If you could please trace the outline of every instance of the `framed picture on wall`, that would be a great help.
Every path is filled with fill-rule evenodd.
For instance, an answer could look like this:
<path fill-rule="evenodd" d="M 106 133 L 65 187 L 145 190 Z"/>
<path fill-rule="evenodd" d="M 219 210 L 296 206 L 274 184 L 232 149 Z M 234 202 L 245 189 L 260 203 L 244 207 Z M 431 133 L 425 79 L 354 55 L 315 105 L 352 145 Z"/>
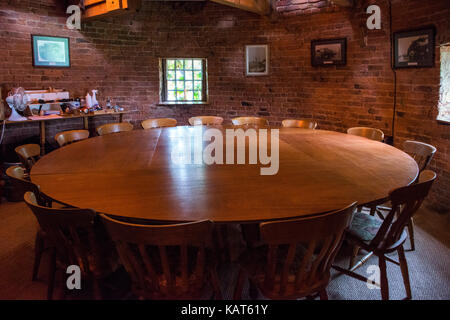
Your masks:
<path fill-rule="evenodd" d="M 33 65 L 35 67 L 52 67 L 56 68 L 58 67 L 62 68 L 66 67 L 70 67 L 70 39 L 66 37 L 59 37 L 36 35 L 32 35 L 32 43 Z"/>
<path fill-rule="evenodd" d="M 393 37 L 394 45 L 394 68 L 409 68 L 432 67 L 434 66 L 434 56 L 435 34 L 435 27 L 429 27 L 418 30 L 414 30 L 395 32 Z"/>
<path fill-rule="evenodd" d="M 342 65 L 346 65 L 346 56 L 347 38 L 341 38 L 339 39 L 323 39 L 315 40 L 311 41 L 311 62 L 312 66 L 319 66 Z"/>
<path fill-rule="evenodd" d="M 263 76 L 269 74 L 269 45 L 246 45 L 246 76 Z"/>

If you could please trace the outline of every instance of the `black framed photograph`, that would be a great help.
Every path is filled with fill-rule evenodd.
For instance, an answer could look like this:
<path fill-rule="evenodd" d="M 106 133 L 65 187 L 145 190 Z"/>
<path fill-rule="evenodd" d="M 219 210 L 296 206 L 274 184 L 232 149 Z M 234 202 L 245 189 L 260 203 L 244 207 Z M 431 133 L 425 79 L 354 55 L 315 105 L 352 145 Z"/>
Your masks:
<path fill-rule="evenodd" d="M 342 65 L 346 65 L 347 59 L 346 55 L 347 39 L 345 38 L 340 38 L 338 39 L 323 39 L 315 40 L 311 41 L 311 62 L 312 66 L 319 66 Z"/>
<path fill-rule="evenodd" d="M 269 74 L 269 45 L 246 45 L 246 76 L 264 76 Z"/>
<path fill-rule="evenodd" d="M 433 27 L 419 29 L 406 31 L 395 32 L 393 37 L 394 45 L 394 68 L 419 68 L 434 67 L 435 28 Z"/>
<path fill-rule="evenodd" d="M 38 35 L 32 35 L 32 42 L 33 64 L 34 67 L 42 67 L 65 68 L 70 67 L 70 39 L 66 37 L 58 37 Z"/>

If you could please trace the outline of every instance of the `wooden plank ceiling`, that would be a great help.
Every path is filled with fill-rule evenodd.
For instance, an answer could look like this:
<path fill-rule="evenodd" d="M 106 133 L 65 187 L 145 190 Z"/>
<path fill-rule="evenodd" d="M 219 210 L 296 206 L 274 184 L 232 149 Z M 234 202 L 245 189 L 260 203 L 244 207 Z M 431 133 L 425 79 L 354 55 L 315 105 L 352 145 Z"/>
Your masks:
<path fill-rule="evenodd" d="M 84 4 L 83 19 L 85 20 L 89 20 L 121 14 L 135 10 L 140 7 L 142 0 L 85 0 L 80 3 Z M 267 15 L 270 11 L 270 0 L 209 0 L 224 5 L 230 6 L 262 15 Z M 186 1 L 206 1 L 204 0 L 183 0 Z M 160 0 L 163 1 L 172 1 L 170 0 Z"/>

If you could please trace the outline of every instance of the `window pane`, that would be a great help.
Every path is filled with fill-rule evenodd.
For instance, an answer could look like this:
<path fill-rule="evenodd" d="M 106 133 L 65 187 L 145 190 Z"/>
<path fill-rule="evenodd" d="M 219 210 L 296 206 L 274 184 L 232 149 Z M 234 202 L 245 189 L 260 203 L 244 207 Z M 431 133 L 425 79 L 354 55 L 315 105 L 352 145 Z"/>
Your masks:
<path fill-rule="evenodd" d="M 440 53 L 441 59 L 441 81 L 439 101 L 438 108 L 439 111 L 438 120 L 450 122 L 450 45 L 445 45 L 440 47 L 441 55 Z"/>
<path fill-rule="evenodd" d="M 197 71 L 195 72 L 194 73 L 194 79 L 197 80 L 202 80 L 202 73 L 201 71 Z"/>
<path fill-rule="evenodd" d="M 167 84 L 167 89 L 170 90 L 175 90 L 175 81 L 168 81 Z"/>
<path fill-rule="evenodd" d="M 202 70 L 202 60 L 194 60 L 194 69 L 197 70 Z"/>
<path fill-rule="evenodd" d="M 202 88 L 202 81 L 195 81 L 194 89 L 197 90 L 201 90 Z"/>
<path fill-rule="evenodd" d="M 170 101 L 175 101 L 176 99 L 175 92 L 173 91 L 169 91 L 168 94 L 167 99 Z"/>
<path fill-rule="evenodd" d="M 171 70 L 175 69 L 175 60 L 167 60 L 167 69 L 170 69 Z"/>
<path fill-rule="evenodd" d="M 167 74 L 167 80 L 174 80 L 175 78 L 175 72 L 173 71 L 168 71 Z"/>
<path fill-rule="evenodd" d="M 179 80 L 183 80 L 185 79 L 184 75 L 184 71 L 176 71 L 176 79 Z"/>
<path fill-rule="evenodd" d="M 166 101 L 201 101 L 206 98 L 206 93 L 202 91 L 207 89 L 203 87 L 203 81 L 205 81 L 205 76 L 203 68 L 204 64 L 202 59 L 191 59 L 167 59 L 165 63 L 166 65 L 165 75 L 166 77 L 165 81 L 166 91 Z"/>
<path fill-rule="evenodd" d="M 177 81 L 176 84 L 176 89 L 179 90 L 184 90 L 184 82 L 180 81 Z"/>

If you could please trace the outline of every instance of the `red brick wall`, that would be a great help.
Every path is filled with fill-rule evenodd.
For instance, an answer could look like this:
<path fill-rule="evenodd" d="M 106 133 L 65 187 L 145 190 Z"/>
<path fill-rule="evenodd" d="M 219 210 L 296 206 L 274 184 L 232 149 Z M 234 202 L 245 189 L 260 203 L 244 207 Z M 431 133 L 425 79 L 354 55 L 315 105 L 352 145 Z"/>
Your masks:
<path fill-rule="evenodd" d="M 436 46 L 436 64 L 435 68 L 419 69 L 397 69 L 397 114 L 395 126 L 395 145 L 401 146 L 404 141 L 409 139 L 421 141 L 435 145 L 438 150 L 431 164 L 431 168 L 438 172 L 438 180 L 429 199 L 440 211 L 449 211 L 450 205 L 450 124 L 441 124 L 437 122 L 440 80 L 440 51 L 439 44 L 450 43 L 450 1 L 432 1 L 411 0 L 407 1 L 395 1 L 392 8 L 393 12 L 393 31 L 415 28 L 425 25 L 433 24 L 437 27 Z"/>
<path fill-rule="evenodd" d="M 254 14 L 212 3 L 163 3 L 145 2 L 139 13 L 84 24 L 82 31 L 71 31 L 64 28 L 65 18 L 63 9 L 54 5 L 57 0 L 25 1 L 0 0 L 0 41 L 5 45 L 0 54 L 0 81 L 4 92 L 13 86 L 19 85 L 29 89 L 53 86 L 67 89 L 74 95 L 85 95 L 88 89 L 99 88 L 100 101 L 110 95 L 115 102 L 129 110 L 139 110 L 126 118 L 137 125 L 140 120 L 150 117 L 174 117 L 182 124 L 186 124 L 189 117 L 201 114 L 221 115 L 228 121 L 231 117 L 242 115 L 259 115 L 268 118 L 272 124 L 279 124 L 282 119 L 294 117 L 311 117 L 318 120 L 322 129 L 343 131 L 352 126 L 373 126 L 381 129 L 388 135 L 392 134 L 394 74 L 390 66 L 390 37 L 387 0 L 369 1 L 382 7 L 382 31 L 368 31 L 365 27 L 367 1 L 352 9 L 334 8 L 323 1 L 292 0 L 277 1 L 275 13 L 268 17 L 260 17 Z M 450 207 L 449 127 L 435 122 L 439 87 L 439 54 L 434 69 L 397 70 L 397 115 L 395 125 L 395 143 L 398 147 L 406 139 L 415 139 L 436 145 L 438 152 L 431 166 L 441 175 L 431 197 L 432 203 L 443 211 Z M 209 91 L 210 104 L 205 106 L 159 106 L 159 57 L 208 57 Z M 433 23 L 437 28 L 439 42 L 449 38 L 449 1 L 393 0 L 393 31 L 421 26 Z M 71 37 L 71 69 L 34 69 L 31 65 L 30 33 Z M 311 39 L 348 37 L 348 59 L 346 66 L 319 68 L 312 68 L 310 62 L 310 43 Z M 270 45 L 271 64 L 270 75 L 266 77 L 245 77 L 244 46 L 248 44 L 266 44 Z M 6 134 L 7 142 L 24 140 L 39 133 L 37 125 L 9 125 Z M 81 121 L 56 122 L 48 127 L 48 142 L 57 131 L 81 127 Z"/>

